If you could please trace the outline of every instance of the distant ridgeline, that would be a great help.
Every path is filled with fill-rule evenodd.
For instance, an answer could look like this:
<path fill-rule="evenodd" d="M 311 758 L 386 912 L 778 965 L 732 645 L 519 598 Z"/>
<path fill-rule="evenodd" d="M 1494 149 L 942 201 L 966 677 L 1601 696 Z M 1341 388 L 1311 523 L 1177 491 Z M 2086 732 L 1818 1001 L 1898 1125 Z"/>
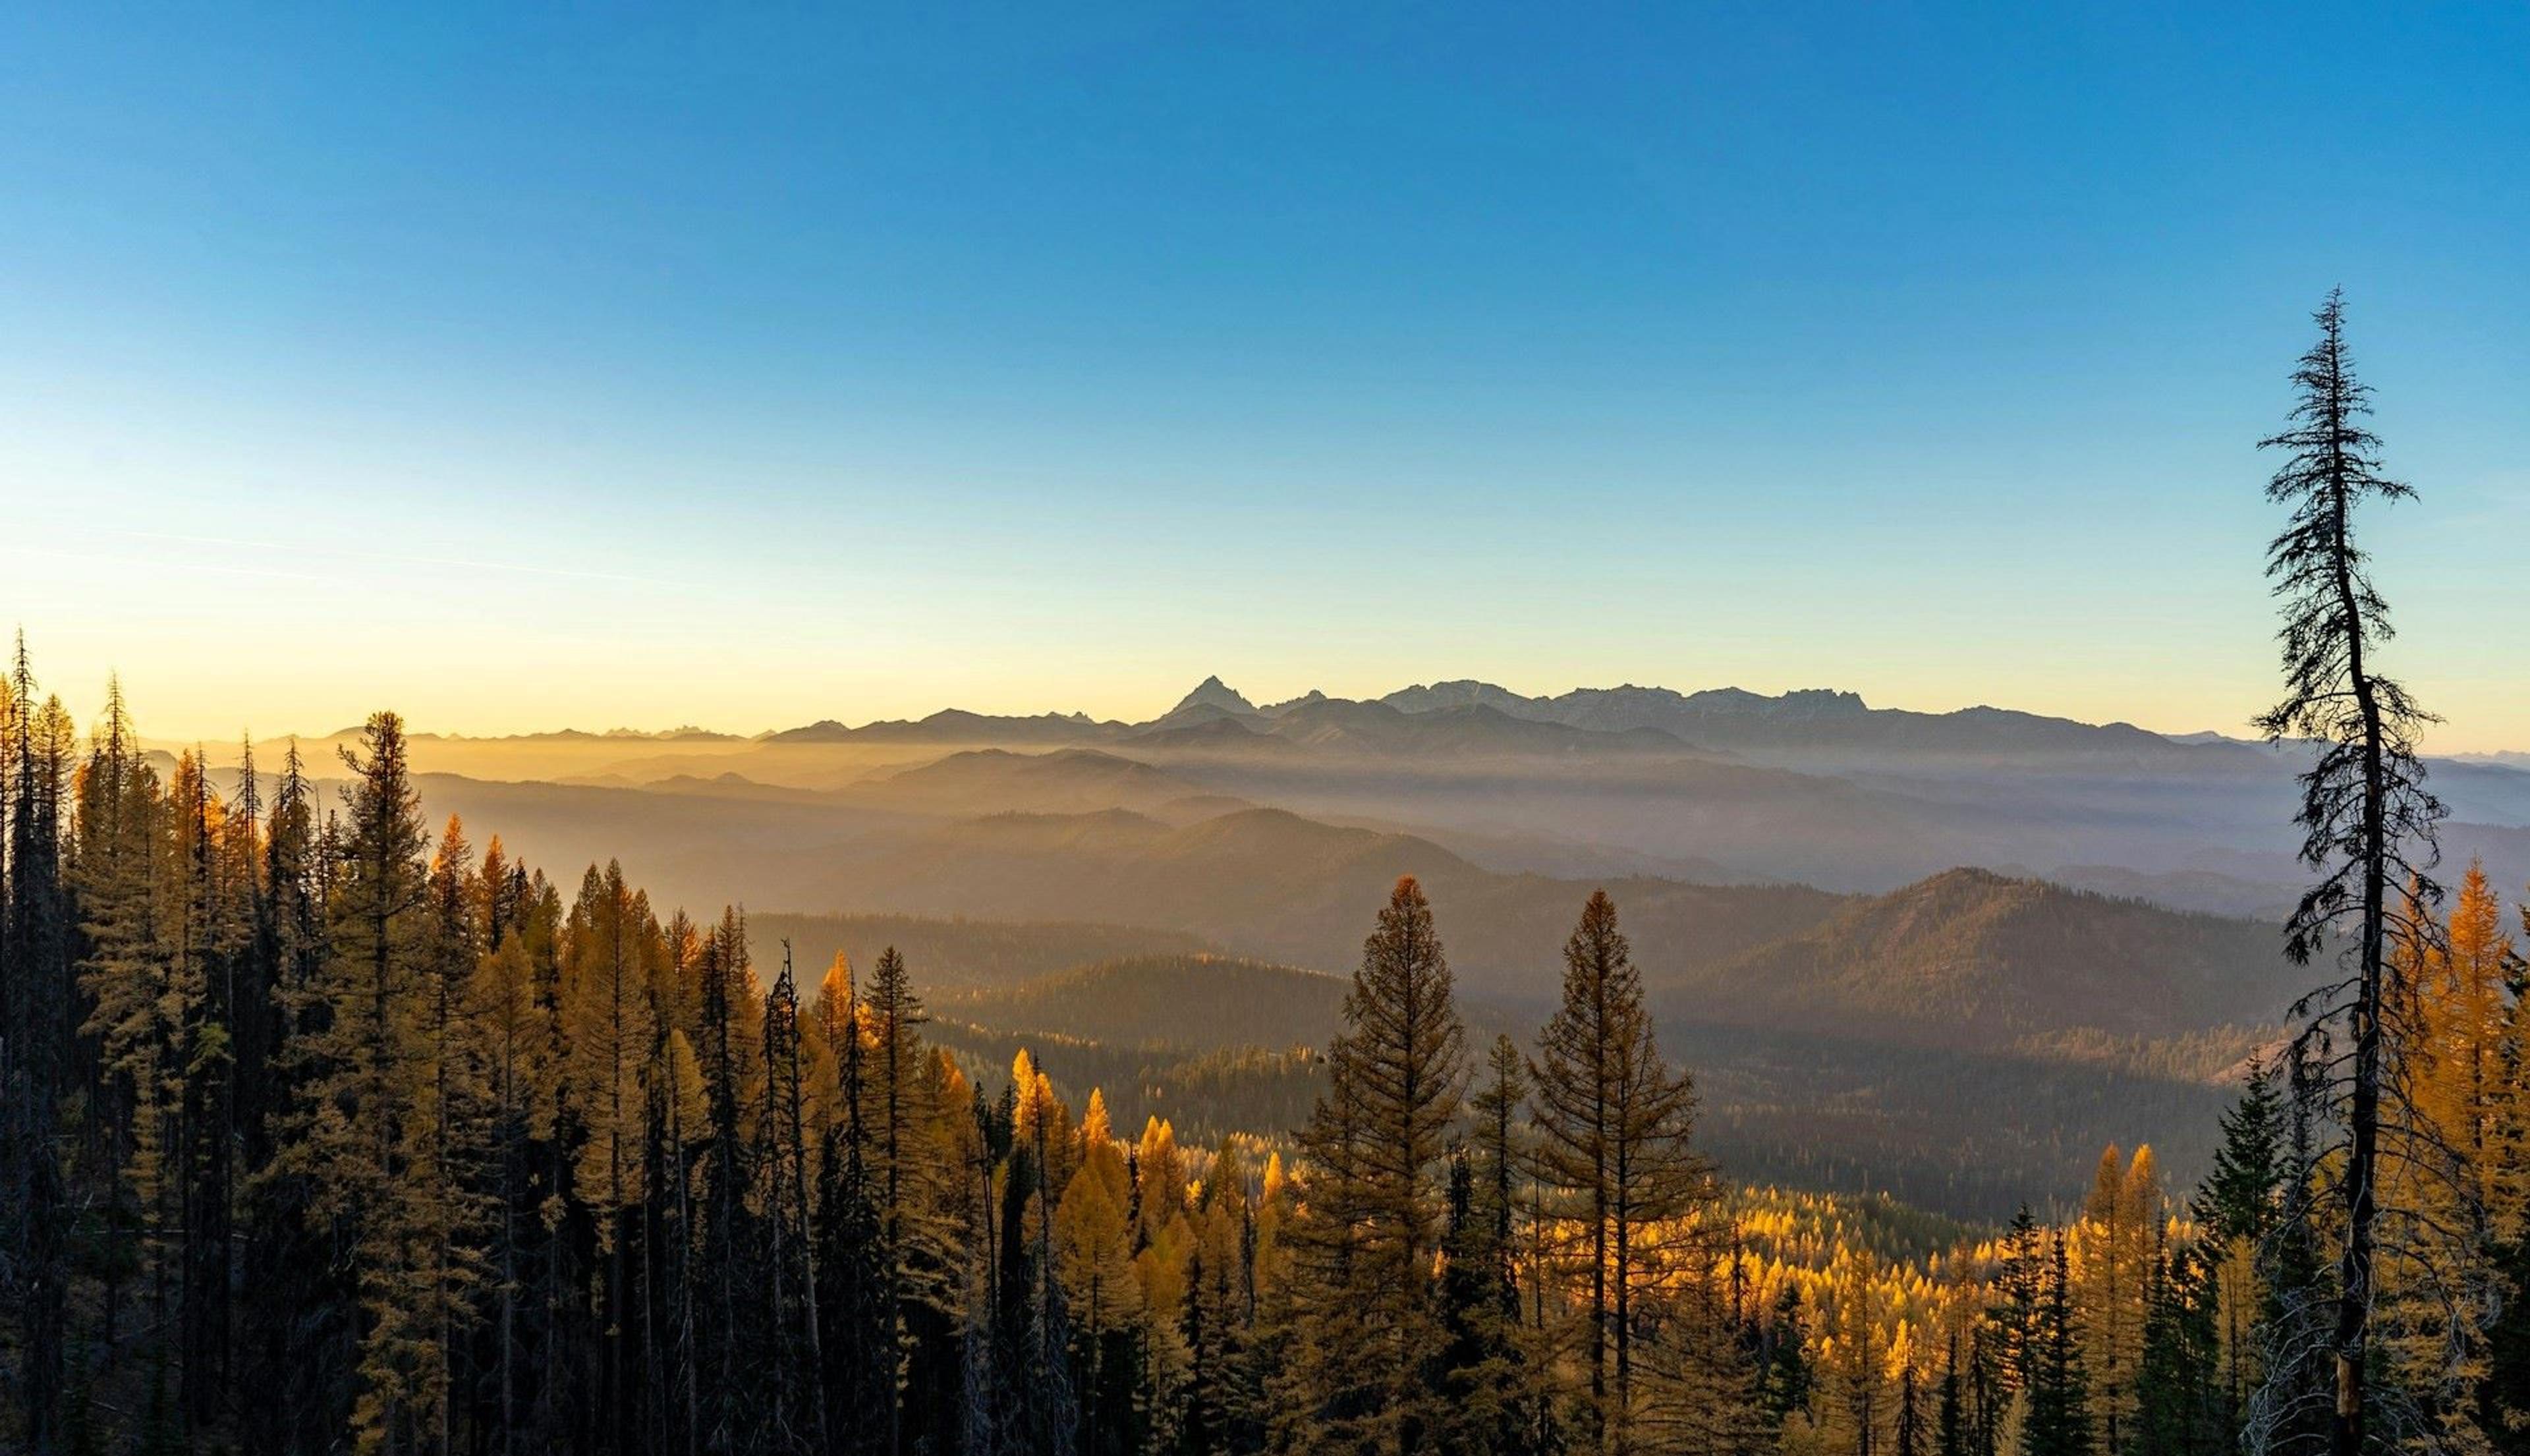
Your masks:
<path fill-rule="evenodd" d="M 1098 722 L 1079 714 L 998 717 L 950 709 L 916 721 L 883 721 L 852 728 L 833 720 L 763 735 L 770 742 L 954 741 L 1051 744 L 1131 740 L 1155 733 L 1227 732 L 1214 725 L 1260 736 L 1321 740 L 1340 735 L 1366 745 L 1417 735 L 1428 745 L 1436 733 L 1471 741 L 1570 743 L 1576 734 L 1633 735 L 1643 747 L 1740 748 L 1793 744 L 1872 745 L 1984 754 L 2021 750 L 2147 751 L 2183 745 L 2127 725 L 2099 726 L 1990 707 L 1941 714 L 1871 708 L 1855 693 L 1816 688 L 1770 696 L 1728 687 L 1685 693 L 1663 687 L 1579 688 L 1555 696 L 1529 696 L 1472 679 L 1412 685 L 1370 700 L 1340 699 L 1318 692 L 1259 707 L 1216 676 L 1207 677 L 1167 713 L 1143 723 Z"/>

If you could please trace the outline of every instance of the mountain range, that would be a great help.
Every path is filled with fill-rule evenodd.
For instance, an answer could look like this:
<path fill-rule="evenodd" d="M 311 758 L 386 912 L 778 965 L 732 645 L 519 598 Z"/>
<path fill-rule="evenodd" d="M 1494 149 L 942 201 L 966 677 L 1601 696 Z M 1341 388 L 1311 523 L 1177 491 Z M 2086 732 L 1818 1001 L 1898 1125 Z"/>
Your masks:
<path fill-rule="evenodd" d="M 1564 875 L 1645 875 L 1722 883 L 1792 881 L 1842 892 L 1882 892 L 1958 865 L 1983 865 L 2194 910 L 2269 915 L 2297 893 L 2292 778 L 2306 750 L 2201 733 L 2177 736 L 1988 707 L 1939 714 L 1871 707 L 1854 693 L 1820 688 L 1777 694 L 1622 685 L 1535 697 L 1468 678 L 1418 684 L 1361 701 L 1313 692 L 1261 707 L 1215 675 L 1144 723 L 1099 722 L 1077 714 L 996 716 L 950 709 L 919 720 L 849 725 L 833 720 L 752 737 L 563 733 L 501 738 L 418 737 L 417 764 L 482 781 L 540 781 L 930 819 L 1120 808 L 1179 826 L 1245 806 L 1276 806 L 1330 824 L 1400 830 L 1440 843 L 1488 868 Z M 2530 770 L 2482 757 L 2431 761 L 2434 786 L 2455 810 L 2444 839 L 2451 861 L 2481 857 L 2499 884 L 2530 883 Z"/>
<path fill-rule="evenodd" d="M 1663 687 L 1577 688 L 1560 695 L 1532 697 L 1471 678 L 1411 685 L 1370 700 L 1341 699 L 1317 691 L 1260 708 L 1216 675 L 1205 678 L 1163 715 L 1141 723 L 1102 722 L 1079 715 L 994 716 L 950 709 L 916 721 L 880 721 L 852 728 L 834 719 L 760 735 L 759 741 L 787 743 L 872 741 L 1007 746 L 1147 740 L 1150 736 L 1229 722 L 1258 736 L 1392 751 L 1560 752 L 1609 745 L 1541 728 L 1619 738 L 1647 749 L 1796 754 L 1825 750 L 1977 756 L 2076 753 L 2109 756 L 2184 757 L 2204 751 L 2222 755 L 2254 747 L 2229 741 L 2186 742 L 2122 724 L 2097 725 L 1985 706 L 1939 714 L 1871 708 L 1855 693 L 1826 689 L 1798 690 L 1773 697 L 1729 687 L 1685 693 Z"/>

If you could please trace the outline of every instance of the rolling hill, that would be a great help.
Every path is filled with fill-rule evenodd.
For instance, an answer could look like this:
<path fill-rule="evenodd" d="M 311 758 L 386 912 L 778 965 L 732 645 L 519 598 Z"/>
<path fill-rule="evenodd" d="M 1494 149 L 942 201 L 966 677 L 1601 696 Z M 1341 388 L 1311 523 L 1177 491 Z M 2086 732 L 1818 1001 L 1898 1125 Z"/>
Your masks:
<path fill-rule="evenodd" d="M 1319 969 L 1349 970 L 1375 912 L 1399 875 L 1415 874 L 1431 895 L 1461 985 L 1478 995 L 1530 1003 L 1553 996 L 1563 943 L 1594 883 L 1488 871 L 1421 836 L 1322 824 L 1282 810 L 1250 808 L 1177 828 L 1122 809 L 1084 815 L 1001 815 L 941 827 L 870 859 L 840 868 L 814 891 L 818 902 L 1017 919 L 1078 918 L 1180 929 L 1238 952 Z M 1731 956 L 1814 924 L 1842 903 L 1841 897 L 1803 887 L 1697 885 L 1646 877 L 1610 881 L 1647 966 L 1679 973 L 1717 965 Z"/>
<path fill-rule="evenodd" d="M 1008 987 L 951 994 L 933 998 L 934 1010 L 984 1027 L 1015 1033 L 1042 1033 L 1126 1047 L 1211 1051 L 1239 1047 L 1319 1049 L 1339 1030 L 1347 980 L 1330 974 L 1234 957 L 1197 954 L 1134 957 L 1097 962 Z"/>
<path fill-rule="evenodd" d="M 1205 943 L 1184 933 L 1072 921 L 1025 922 L 931 918 L 899 914 L 805 914 L 794 912 L 755 912 L 746 921 L 751 956 L 760 973 L 779 965 L 786 940 L 804 984 L 814 987 L 840 951 L 864 973 L 888 946 L 899 949 L 925 997 L 1017 986 L 1092 963 L 1183 959 L 1209 953 Z"/>
<path fill-rule="evenodd" d="M 2218 1026 L 2274 1023 L 2310 975 L 2286 962 L 2275 927 L 2258 922 L 2180 912 L 1975 869 L 1957 869 L 1842 909 L 1814 926 L 1660 987 L 1663 1006 L 1677 1019 L 1813 1031 L 1956 1049 L 2002 1050 L 2033 1034 L 2080 1029 L 2127 1039 L 2171 1038 Z"/>

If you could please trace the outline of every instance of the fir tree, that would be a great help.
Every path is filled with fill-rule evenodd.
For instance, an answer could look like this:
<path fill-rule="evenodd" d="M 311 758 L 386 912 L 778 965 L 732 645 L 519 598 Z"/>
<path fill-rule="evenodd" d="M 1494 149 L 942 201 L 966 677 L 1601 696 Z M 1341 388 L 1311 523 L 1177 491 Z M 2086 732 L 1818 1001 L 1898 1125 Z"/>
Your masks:
<path fill-rule="evenodd" d="M 1462 1152 L 1450 1159 L 1446 1231 L 1441 1252 L 1441 1277 L 1438 1292 L 1443 1342 L 1426 1376 L 1442 1399 L 1435 1442 L 1445 1449 L 1472 1454 L 1520 1450 L 1531 1423 L 1518 1402 L 1522 1380 L 1515 1291 L 1506 1306 L 1506 1256 L 1493 1217 L 1477 1204 L 1475 1164 Z"/>
<path fill-rule="evenodd" d="M 1969 1424 L 1959 1360 L 1959 1342 L 1954 1330 L 1948 1340 L 1936 1407 L 1934 1441 L 1935 1456 L 1970 1456 L 1973 1431 Z"/>
<path fill-rule="evenodd" d="M 1800 1288 L 1788 1282 L 1781 1290 L 1773 1308 L 1764 1350 L 1766 1356 L 1758 1388 L 1758 1405 L 1771 1424 L 1779 1429 L 1796 1414 L 1809 1414 L 1814 1376 L 1808 1360 L 1807 1337 Z"/>
<path fill-rule="evenodd" d="M 2137 1364 L 2134 1447 L 2139 1456 L 2209 1456 L 2228 1442 L 2229 1428 L 2221 1405 L 2218 1344 L 2211 1284 L 2200 1262 L 2185 1248 L 2165 1251 L 2155 1260 L 2147 1291 L 2148 1312 Z"/>
<path fill-rule="evenodd" d="M 2322 1205 L 2317 1122 L 2324 1112 L 2322 1081 L 2310 1068 L 2306 1045 L 2296 1039 L 2285 1050 L 2285 1138 L 2279 1206 L 2273 1227 L 2260 1245 L 2261 1306 L 2259 1321 L 2261 1381 L 2251 1400 L 2245 1436 L 2255 1446 L 2272 1451 L 2300 1453 L 2318 1450 L 2331 1438 L 2336 1386 L 2313 1377 L 2311 1364 L 2330 1353 L 2333 1326 L 2332 1302 L 2325 1281 L 2324 1221 L 2331 1210 Z M 2290 1378 L 2276 1379 L 2277 1372 L 2290 1373 Z"/>
<path fill-rule="evenodd" d="M 1985 1328 L 1991 1330 L 2007 1389 L 2017 1392 L 2027 1387 L 2045 1289 L 2046 1267 L 2037 1223 L 2027 1203 L 2019 1206 L 2005 1235 L 2002 1261 L 1995 1279 L 1997 1299 L 1985 1316 Z"/>
<path fill-rule="evenodd" d="M 2051 1240 L 2042 1300 L 2031 1335 L 2024 1390 L 2027 1406 L 2021 1433 L 2019 1456 L 2089 1456 L 2094 1448 L 2089 1386 L 2082 1354 L 2082 1334 L 2071 1299 L 2063 1239 L 2060 1233 Z"/>
<path fill-rule="evenodd" d="M 2282 1115 L 2272 1067 L 2253 1056 L 2239 1100 L 2223 1115 L 2213 1168 L 2190 1205 L 2204 1241 L 2201 1256 L 2218 1335 L 2219 1389 L 2226 1425 L 2237 1423 L 2256 1376 L 2254 1329 L 2262 1298 L 2258 1287 L 2257 1252 L 2274 1226 L 2283 1173 Z"/>

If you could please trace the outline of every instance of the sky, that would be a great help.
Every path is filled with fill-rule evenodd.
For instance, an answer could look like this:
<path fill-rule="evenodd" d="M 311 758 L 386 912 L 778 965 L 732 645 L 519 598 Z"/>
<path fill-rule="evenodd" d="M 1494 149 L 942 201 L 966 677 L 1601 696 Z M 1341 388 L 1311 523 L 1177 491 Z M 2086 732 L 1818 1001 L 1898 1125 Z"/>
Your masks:
<path fill-rule="evenodd" d="M 211 738 L 335 729 L 381 706 L 446 732 L 693 725 L 736 730 L 966 709 L 1149 718 L 1212 672 L 1260 700 L 1476 675 L 1532 693 L 1585 684 L 1849 688 L 1886 707 L 1998 706 L 2235 733 L 2277 694 L 2262 456 L 2320 297 L 2341 285 L 2392 467 L 2421 494 L 2364 524 L 2401 631 L 2388 661 L 2446 721 L 2435 749 L 2530 748 L 2530 595 L 2520 587 L 2530 512 L 2530 8 L 2429 7 L 1230 5 L 1148 7 L 340 7 L 248 16 L 29 6 L 0 16 L 0 626 L 23 625 L 41 676 L 84 718 L 119 672 L 145 732 Z"/>

